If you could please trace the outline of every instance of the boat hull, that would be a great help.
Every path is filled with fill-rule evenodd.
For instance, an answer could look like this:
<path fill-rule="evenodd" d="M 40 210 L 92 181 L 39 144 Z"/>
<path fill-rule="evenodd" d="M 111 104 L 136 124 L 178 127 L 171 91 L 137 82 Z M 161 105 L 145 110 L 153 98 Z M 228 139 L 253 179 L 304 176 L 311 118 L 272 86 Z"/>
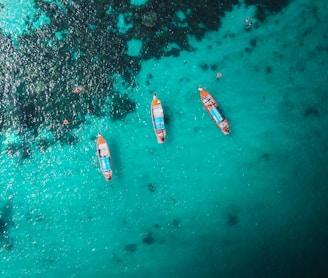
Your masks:
<path fill-rule="evenodd" d="M 101 170 L 103 175 L 106 180 L 106 181 L 110 181 L 112 178 L 112 162 L 109 148 L 107 143 L 103 136 L 99 133 L 98 132 L 97 149 L 97 154 L 100 167 Z"/>
<path fill-rule="evenodd" d="M 153 99 L 151 103 L 151 115 L 153 127 L 158 143 L 160 144 L 164 143 L 166 136 L 166 131 L 164 121 L 164 114 L 162 106 L 160 100 L 157 99 L 156 93 L 154 93 Z"/>
<path fill-rule="evenodd" d="M 218 103 L 215 100 L 211 94 L 206 91 L 201 87 L 199 87 L 201 101 L 205 109 L 214 122 L 226 136 L 228 134 L 231 132 L 229 124 L 226 118 L 223 113 L 219 107 Z"/>

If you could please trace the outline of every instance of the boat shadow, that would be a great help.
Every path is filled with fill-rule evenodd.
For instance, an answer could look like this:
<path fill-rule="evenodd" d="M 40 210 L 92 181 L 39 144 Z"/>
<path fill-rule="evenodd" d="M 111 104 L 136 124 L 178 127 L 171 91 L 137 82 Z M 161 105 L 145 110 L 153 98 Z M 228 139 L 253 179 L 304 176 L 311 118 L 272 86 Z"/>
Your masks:
<path fill-rule="evenodd" d="M 109 147 L 111 155 L 113 167 L 113 176 L 117 176 L 118 180 L 119 179 L 122 177 L 123 173 L 121 156 L 120 145 L 118 141 L 115 137 L 112 137 L 108 142 Z"/>
<path fill-rule="evenodd" d="M 165 105 L 163 105 L 164 117 L 165 127 L 166 131 L 166 135 L 165 142 L 171 141 L 170 140 L 170 134 L 172 137 L 172 135 L 174 131 L 171 127 L 171 121 L 173 113 L 170 107 Z"/>

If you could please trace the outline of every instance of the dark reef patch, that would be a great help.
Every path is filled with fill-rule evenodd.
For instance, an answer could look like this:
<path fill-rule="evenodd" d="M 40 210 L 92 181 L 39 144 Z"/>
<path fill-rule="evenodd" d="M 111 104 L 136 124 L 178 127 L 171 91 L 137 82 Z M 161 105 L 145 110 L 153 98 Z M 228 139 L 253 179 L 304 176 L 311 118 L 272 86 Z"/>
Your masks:
<path fill-rule="evenodd" d="M 21 149 L 21 159 L 26 159 L 31 157 L 32 155 L 32 151 L 28 145 L 23 145 Z"/>
<path fill-rule="evenodd" d="M 2 247 L 9 251 L 14 247 L 13 242 L 11 238 L 10 237 L 10 229 L 13 225 L 13 201 L 11 196 L 8 201 L 0 208 L 0 248 Z"/>
<path fill-rule="evenodd" d="M 154 240 L 153 235 L 151 231 L 148 231 L 146 236 L 142 239 L 142 243 L 145 244 L 150 245 L 154 243 Z"/>
<path fill-rule="evenodd" d="M 200 67 L 203 71 L 207 71 L 209 69 L 209 65 L 204 63 L 203 63 L 199 65 Z"/>
<path fill-rule="evenodd" d="M 169 57 L 169 56 L 178 57 L 180 56 L 180 49 L 176 48 L 172 48 L 171 50 L 165 52 L 164 56 Z"/>
<path fill-rule="evenodd" d="M 126 252 L 130 253 L 134 253 L 137 249 L 137 244 L 129 244 L 125 245 L 125 248 L 124 248 Z"/>
<path fill-rule="evenodd" d="M 278 12 L 288 5 L 291 1 L 292 0 L 273 0 L 275 1 L 269 0 L 245 0 L 246 7 L 252 5 L 256 6 L 256 18 L 260 20 L 261 21 L 265 21 L 266 17 L 273 13 L 277 13 Z"/>
<path fill-rule="evenodd" d="M 231 226 L 235 226 L 238 222 L 238 216 L 237 214 L 229 213 L 227 215 L 227 222 L 228 226 L 233 227 Z"/>
<path fill-rule="evenodd" d="M 314 107 L 310 106 L 304 111 L 304 115 L 305 117 L 314 116 L 319 117 L 320 115 L 320 113 L 318 109 Z"/>
<path fill-rule="evenodd" d="M 154 192 L 156 191 L 156 187 L 151 183 L 149 183 L 148 186 L 148 190 L 153 193 Z"/>
<path fill-rule="evenodd" d="M 216 71 L 218 67 L 216 64 L 213 64 L 210 66 L 212 71 Z"/>
<path fill-rule="evenodd" d="M 272 71 L 272 67 L 270 66 L 266 66 L 265 71 L 266 74 L 270 74 Z"/>
<path fill-rule="evenodd" d="M 116 92 L 112 94 L 112 99 L 110 115 L 112 120 L 121 120 L 125 118 L 128 114 L 134 111 L 136 107 L 136 103 L 130 99 L 129 98 L 127 94 L 122 95 L 117 92 Z"/>
<path fill-rule="evenodd" d="M 41 139 L 38 143 L 38 150 L 42 153 L 44 153 L 51 145 L 52 144 L 51 141 L 43 139 Z"/>
<path fill-rule="evenodd" d="M 250 45 L 253 47 L 255 47 L 257 43 L 257 40 L 254 38 L 250 40 Z"/>
<path fill-rule="evenodd" d="M 61 134 L 59 138 L 61 143 L 69 145 L 73 145 L 79 142 L 80 140 L 77 136 L 68 132 Z"/>
<path fill-rule="evenodd" d="M 271 157 L 270 153 L 263 153 L 260 157 L 261 160 L 269 161 L 271 158 Z"/>
<path fill-rule="evenodd" d="M 12 157 L 18 152 L 20 147 L 18 146 L 20 145 L 14 144 L 9 144 L 8 146 L 7 144 L 6 151 L 8 157 Z"/>
<path fill-rule="evenodd" d="M 175 218 L 177 219 L 173 219 L 171 223 L 172 226 L 176 229 L 180 227 L 181 227 L 181 223 L 179 219 Z"/>
<path fill-rule="evenodd" d="M 229 227 L 232 227 L 238 224 L 239 222 L 239 217 L 240 209 L 237 207 L 233 205 L 231 205 L 228 209 L 228 210 L 225 216 L 226 216 L 226 222 Z"/>

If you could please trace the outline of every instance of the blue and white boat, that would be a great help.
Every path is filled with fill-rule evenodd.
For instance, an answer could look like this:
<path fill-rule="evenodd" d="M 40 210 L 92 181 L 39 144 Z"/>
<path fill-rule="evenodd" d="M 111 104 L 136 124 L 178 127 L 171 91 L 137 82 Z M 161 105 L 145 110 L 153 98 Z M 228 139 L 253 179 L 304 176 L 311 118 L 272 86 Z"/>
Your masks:
<path fill-rule="evenodd" d="M 221 130 L 225 135 L 229 134 L 231 132 L 229 124 L 218 104 L 215 100 L 211 94 L 206 91 L 200 86 L 199 85 L 200 97 L 204 107 L 214 122 Z"/>
<path fill-rule="evenodd" d="M 154 131 L 158 141 L 158 143 L 164 143 L 166 136 L 166 132 L 164 120 L 164 114 L 163 110 L 162 105 L 159 99 L 158 100 L 155 92 L 151 104 L 151 114 Z"/>
<path fill-rule="evenodd" d="M 106 180 L 106 181 L 110 181 L 112 178 L 112 162 L 108 145 L 106 141 L 103 137 L 99 131 L 98 135 L 97 146 L 97 151 L 98 159 L 100 164 L 100 168 Z"/>

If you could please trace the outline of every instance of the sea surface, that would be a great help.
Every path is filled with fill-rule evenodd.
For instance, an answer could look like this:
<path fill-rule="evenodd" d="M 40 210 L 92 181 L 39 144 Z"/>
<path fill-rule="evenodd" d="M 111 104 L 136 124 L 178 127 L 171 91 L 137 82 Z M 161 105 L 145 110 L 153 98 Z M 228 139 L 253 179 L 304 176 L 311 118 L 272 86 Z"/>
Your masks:
<path fill-rule="evenodd" d="M 31 277 L 152 277 L 156 278 L 231 277 L 328 277 L 328 24 L 328 2 L 324 0 L 258 1 L 110 1 L 36 1 L 0 0 L 0 95 L 1 158 L 0 177 L 0 276 L 6 278 Z M 199 84 L 212 94 L 219 104 L 230 124 L 231 134 L 226 136 L 216 127 L 202 106 L 198 89 Z M 155 91 L 164 108 L 167 137 L 164 144 L 157 144 L 150 115 L 150 104 Z M 113 180 L 106 182 L 99 168 L 96 152 L 96 138 L 99 130 L 106 139 L 112 154 Z"/>

